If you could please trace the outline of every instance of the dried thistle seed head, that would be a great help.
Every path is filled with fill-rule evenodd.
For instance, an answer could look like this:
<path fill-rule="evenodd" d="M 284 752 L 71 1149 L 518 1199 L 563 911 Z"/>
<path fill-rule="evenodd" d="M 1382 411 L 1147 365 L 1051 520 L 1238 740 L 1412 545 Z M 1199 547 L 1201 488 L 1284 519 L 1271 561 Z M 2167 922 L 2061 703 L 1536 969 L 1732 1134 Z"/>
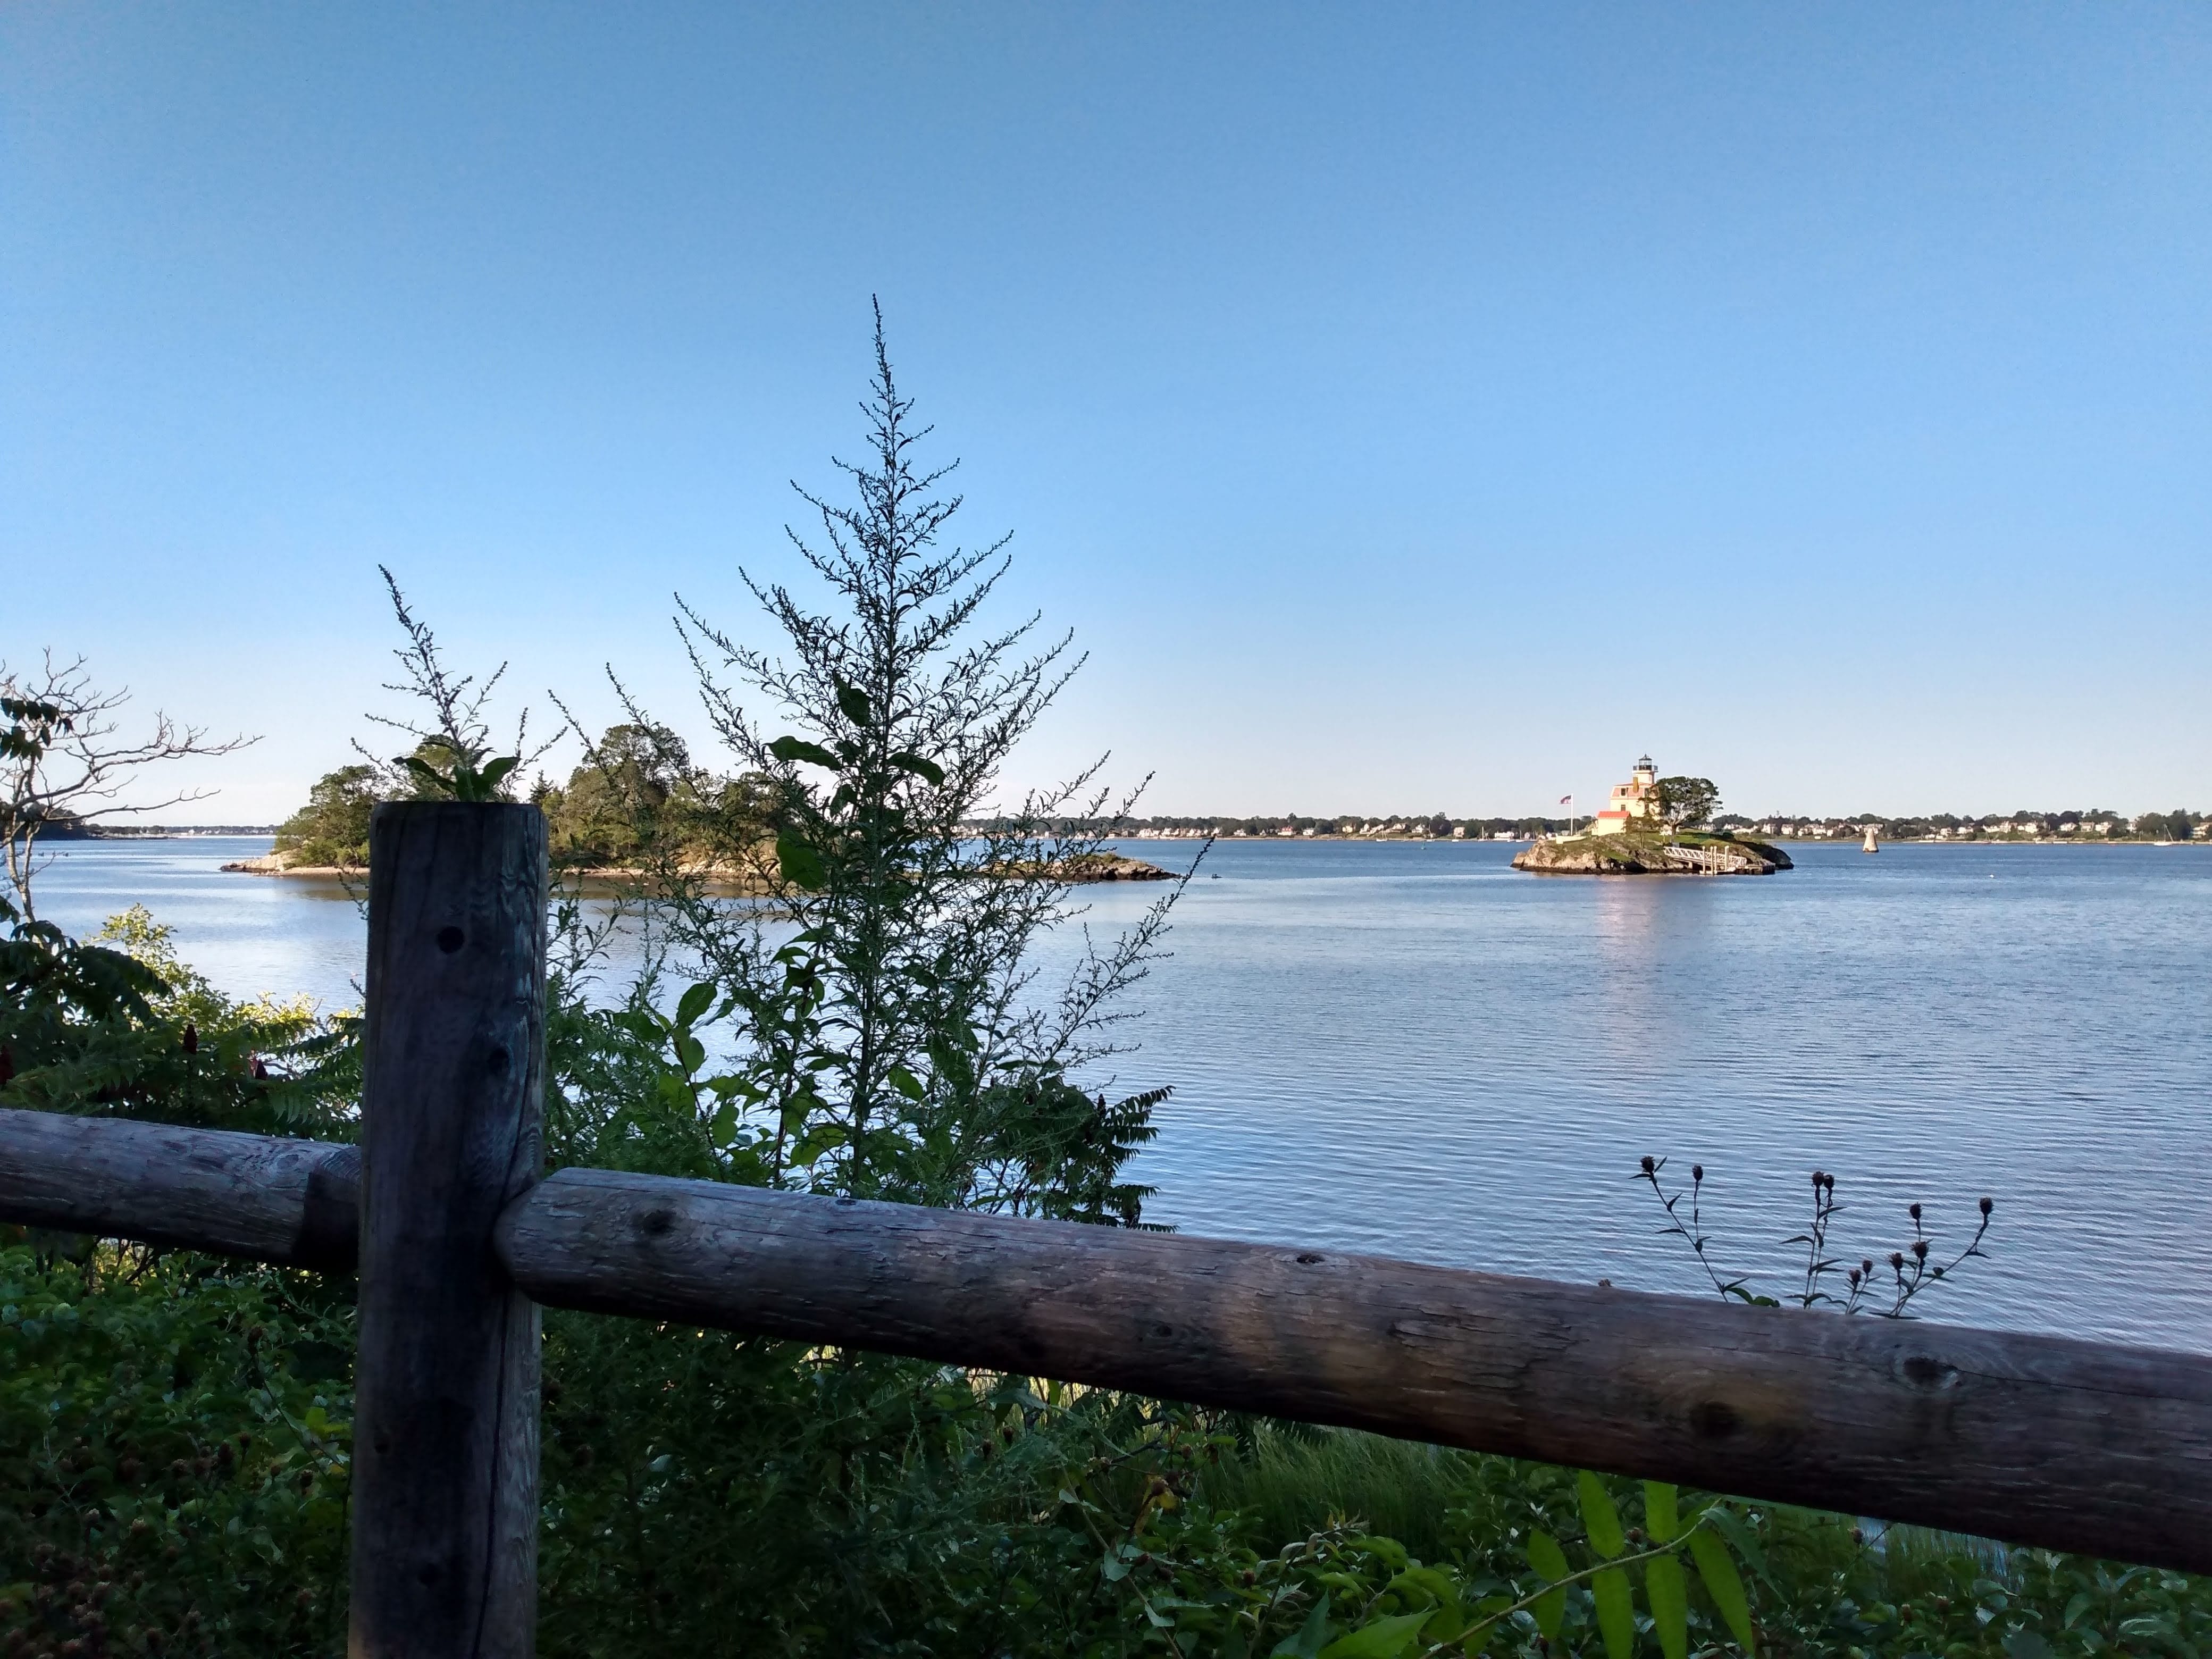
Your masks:
<path fill-rule="evenodd" d="M 1912 1247 L 1912 1253 L 1917 1259 L 1924 1261 L 1929 1252 L 1929 1245 L 1927 1240 L 1919 1240 L 1915 1242 Z"/>
<path fill-rule="evenodd" d="M 1655 1158 L 1648 1154 L 1640 1158 L 1641 1172 L 1646 1176 L 1652 1176 L 1656 1171 Z"/>
<path fill-rule="evenodd" d="M 1824 1172 L 1815 1170 L 1811 1176 L 1811 1182 L 1814 1188 L 1816 1191 L 1821 1188 L 1825 1180 Z"/>
<path fill-rule="evenodd" d="M 1822 1187 L 1827 1194 L 1832 1194 L 1835 1186 L 1835 1179 L 1832 1174 L 1823 1173 L 1820 1178 Z"/>
<path fill-rule="evenodd" d="M 1863 1276 L 1861 1271 L 1856 1267 L 1848 1272 L 1848 1280 L 1851 1287 L 1855 1290 L 1861 1285 Z"/>
<path fill-rule="evenodd" d="M 1901 1270 L 1904 1264 L 1904 1257 L 1901 1252 L 1893 1252 L 1889 1259 L 1889 1262 L 1893 1268 Z"/>
<path fill-rule="evenodd" d="M 1979 1201 L 1979 1212 L 1985 1218 L 1991 1214 L 1993 1208 L 1993 1201 L 1989 1196 L 1984 1196 Z"/>
<path fill-rule="evenodd" d="M 1693 1183 L 1701 1183 L 1704 1174 L 1702 1164 L 1693 1164 L 1692 1170 Z"/>
<path fill-rule="evenodd" d="M 1866 1274 L 1870 1276 L 1875 1269 L 1875 1262 L 1870 1259 L 1864 1259 L 1861 1264 L 1863 1272 Z"/>

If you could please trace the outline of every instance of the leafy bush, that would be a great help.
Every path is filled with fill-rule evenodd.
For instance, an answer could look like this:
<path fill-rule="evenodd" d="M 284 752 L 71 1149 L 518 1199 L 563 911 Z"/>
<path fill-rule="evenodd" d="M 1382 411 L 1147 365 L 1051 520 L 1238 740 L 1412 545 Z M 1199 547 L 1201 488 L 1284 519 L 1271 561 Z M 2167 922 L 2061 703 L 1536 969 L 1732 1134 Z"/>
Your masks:
<path fill-rule="evenodd" d="M 91 1112 L 265 1133 L 345 1138 L 358 1092 L 357 1024 L 349 1015 L 323 1019 L 307 1000 L 237 1001 L 222 996 L 178 960 L 170 935 L 140 906 L 112 919 L 94 943 L 73 941 L 49 923 L 21 921 L 6 900 L 0 902 L 0 1105 L 64 1112 Z"/>
<path fill-rule="evenodd" d="M 307 1275 L 220 1267 L 198 1258 L 102 1248 L 76 1261 L 21 1242 L 0 1248 L 0 1626 L 10 1654 L 334 1654 L 343 1646 L 352 1328 L 348 1287 Z"/>

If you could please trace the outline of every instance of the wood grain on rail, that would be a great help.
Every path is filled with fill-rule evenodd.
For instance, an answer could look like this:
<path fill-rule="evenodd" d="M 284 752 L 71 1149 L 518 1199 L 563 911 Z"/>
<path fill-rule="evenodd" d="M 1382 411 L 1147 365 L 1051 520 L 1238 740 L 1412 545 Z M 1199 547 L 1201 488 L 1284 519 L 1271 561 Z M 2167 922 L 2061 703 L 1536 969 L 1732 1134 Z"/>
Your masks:
<path fill-rule="evenodd" d="M 509 1204 L 494 1238 L 513 1281 L 542 1304 L 896 1352 L 1334 1424 L 2177 1568 L 2212 1572 L 2212 1358 L 2066 1339 L 1765 1309 L 1474 1273 L 1336 1253 L 861 1203 L 642 1176 L 570 1169 Z M 0 1218 L 311 1265 L 300 1243 L 313 1212 L 334 1236 L 350 1236 L 354 1210 L 342 1177 L 350 1148 L 159 1126 L 0 1110 Z"/>
<path fill-rule="evenodd" d="M 1335 1253 L 813 1197 L 611 1172 L 568 1170 L 543 1182 L 501 1218 L 498 1245 L 517 1284 L 545 1304 L 919 1356 L 1599 1469 L 2191 1571 L 2212 1571 L 2212 1358 L 2150 1349 L 1615 1291 Z"/>
<path fill-rule="evenodd" d="M 173 1246 L 301 1267 L 350 1271 L 356 1257 L 359 1153 L 349 1146 L 133 1121 L 0 1109 L 0 1221 Z"/>

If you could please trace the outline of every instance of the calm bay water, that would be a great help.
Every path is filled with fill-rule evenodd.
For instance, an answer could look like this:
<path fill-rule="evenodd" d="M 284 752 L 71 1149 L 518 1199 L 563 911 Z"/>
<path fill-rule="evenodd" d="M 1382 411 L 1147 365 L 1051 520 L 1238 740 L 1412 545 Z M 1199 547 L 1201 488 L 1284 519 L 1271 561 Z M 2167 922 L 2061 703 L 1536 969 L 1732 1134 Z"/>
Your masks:
<path fill-rule="evenodd" d="M 1798 1229 L 1816 1165 L 1838 1176 L 1838 1255 L 1883 1256 L 1911 1238 L 1905 1204 L 1923 1201 L 1941 1251 L 1964 1241 L 1981 1194 L 1997 1200 L 1990 1251 L 1921 1304 L 1935 1317 L 2212 1350 L 2212 849 L 2115 848 L 1808 847 L 1794 871 L 1765 879 L 1579 879 L 1516 875 L 1502 845 L 1227 842 L 1216 848 L 1182 903 L 1171 951 L 1138 995 L 1139 1052 L 1117 1061 L 1123 1086 L 1176 1085 L 1140 1174 L 1160 1188 L 1150 1213 L 1193 1232 L 1317 1243 L 1465 1266 L 1684 1291 L 1704 1282 L 1632 1173 L 1642 1153 L 1705 1164 L 1715 1260 L 1778 1292 L 1802 1275 L 1802 1254 L 1779 1243 Z M 218 872 L 266 842 L 208 840 L 73 843 L 40 880 L 41 913 L 76 932 L 137 901 L 175 929 L 184 957 L 228 992 L 309 992 L 335 1006 L 356 1001 L 363 923 L 342 890 Z M 1155 891 L 1105 887 L 1091 893 L 1094 929 L 1133 916 Z M 1127 849 L 1166 863 L 1188 858 L 1189 844 L 1132 842 Z"/>

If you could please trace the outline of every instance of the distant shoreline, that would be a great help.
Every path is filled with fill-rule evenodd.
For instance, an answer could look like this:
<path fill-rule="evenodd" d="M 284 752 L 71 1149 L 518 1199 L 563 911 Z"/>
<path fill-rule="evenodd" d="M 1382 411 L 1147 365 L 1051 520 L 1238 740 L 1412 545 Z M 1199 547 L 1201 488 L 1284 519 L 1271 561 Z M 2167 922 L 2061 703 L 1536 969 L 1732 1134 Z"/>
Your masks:
<path fill-rule="evenodd" d="M 1176 880 L 1176 873 L 1140 860 L 1103 853 L 1065 860 L 1049 873 L 1073 885 Z M 222 864 L 221 872 L 277 878 L 350 884 L 366 880 L 369 872 L 364 866 L 291 865 L 282 854 L 274 854 Z M 686 872 L 704 882 L 708 890 L 722 896 L 770 896 L 775 890 L 760 871 L 728 866 L 695 868 Z M 653 872 L 625 866 L 557 868 L 555 875 L 610 888 L 648 879 Z M 1030 873 L 1025 867 L 993 866 L 981 872 L 998 877 Z"/>
<path fill-rule="evenodd" d="M 1882 837 L 1878 840 L 1881 848 L 1911 846 L 1972 848 L 2025 847 L 2134 848 L 2212 848 L 2212 839 L 2193 839 L 2187 842 L 2153 841 L 2126 837 L 1996 837 L 1976 839 L 1956 837 Z M 1218 841 L 1249 841 L 1257 842 L 1445 845 L 1526 845 L 1561 836 L 1470 837 L 1382 835 L 1302 834 L 1297 836 L 1279 836 L 1224 835 L 1212 838 Z M 1761 834 L 1756 839 L 1773 843 L 1850 847 L 1858 844 L 1861 836 L 1802 836 Z M 1207 837 L 1196 834 L 1177 835 L 1138 832 L 1108 836 L 1116 843 L 1139 841 L 1157 842 L 1203 842 Z"/>
<path fill-rule="evenodd" d="M 2100 848 L 2125 847 L 2212 848 L 2212 838 L 2193 838 L 2187 842 L 2153 841 L 2130 836 L 1880 836 L 1879 845 L 1989 848 L 2011 846 Z M 1220 841 L 1309 842 L 1345 843 L 1527 845 L 1547 837 L 1534 836 L 1435 836 L 1403 834 L 1302 833 L 1297 836 L 1222 833 L 1211 838 Z M 91 841 L 139 841 L 273 837 L 276 826 L 148 826 L 141 828 L 106 829 L 91 834 L 46 832 L 40 840 L 52 843 Z M 1206 841 L 1205 832 L 1139 831 L 1109 836 L 1112 841 L 1171 843 Z M 1759 840 L 1796 845 L 1853 844 L 1863 832 L 1827 836 L 1761 834 Z M 285 873 L 335 878 L 358 873 L 331 866 L 294 869 Z"/>

